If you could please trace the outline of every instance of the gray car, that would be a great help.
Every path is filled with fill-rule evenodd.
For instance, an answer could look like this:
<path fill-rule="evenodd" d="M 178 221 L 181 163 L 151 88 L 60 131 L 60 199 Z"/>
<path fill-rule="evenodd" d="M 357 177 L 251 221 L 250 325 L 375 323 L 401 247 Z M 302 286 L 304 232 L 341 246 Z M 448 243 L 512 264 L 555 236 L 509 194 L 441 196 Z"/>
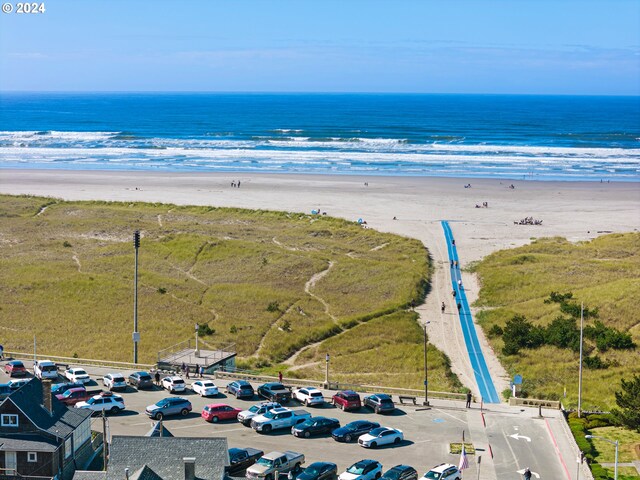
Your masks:
<path fill-rule="evenodd" d="M 159 420 L 166 416 L 177 415 L 187 416 L 192 409 L 192 405 L 189 400 L 179 397 L 166 397 L 155 404 L 149 406 L 145 409 L 145 413 L 152 418 Z"/>

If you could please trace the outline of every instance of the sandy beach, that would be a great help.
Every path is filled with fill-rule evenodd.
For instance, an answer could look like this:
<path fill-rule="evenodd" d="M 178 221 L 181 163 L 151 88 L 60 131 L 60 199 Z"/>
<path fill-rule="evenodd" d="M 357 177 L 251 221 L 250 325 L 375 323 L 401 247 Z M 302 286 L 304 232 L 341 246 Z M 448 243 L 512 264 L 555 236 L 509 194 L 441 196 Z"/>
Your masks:
<path fill-rule="evenodd" d="M 330 215 L 354 221 L 362 218 L 370 228 L 416 238 L 422 241 L 429 250 L 435 265 L 432 288 L 425 304 L 417 308 L 423 321 L 428 321 L 429 340 L 450 357 L 453 369 L 464 383 L 475 390 L 472 370 L 464 346 L 464 342 L 451 297 L 446 247 L 440 220 L 448 219 L 455 236 L 462 268 L 496 250 L 523 245 L 538 237 L 561 236 L 573 241 L 589 240 L 605 233 L 636 231 L 640 226 L 640 187 L 639 183 L 547 182 L 483 179 L 301 175 L 174 173 L 43 170 L 7 170 L 0 170 L 0 193 L 50 196 L 70 200 L 98 200 L 154 202 L 307 212 L 318 209 Z M 508 379 L 478 329 L 491 373 L 499 392 L 508 387 Z M 463 280 L 471 303 L 477 296 L 478 284 L 473 275 L 463 272 Z M 518 225 L 513 223 L 527 217 L 542 220 L 542 225 Z M 440 302 L 447 304 L 447 314 L 440 314 Z M 231 181 L 240 182 L 240 187 L 231 187 Z M 487 202 L 488 208 L 475 208 Z"/>

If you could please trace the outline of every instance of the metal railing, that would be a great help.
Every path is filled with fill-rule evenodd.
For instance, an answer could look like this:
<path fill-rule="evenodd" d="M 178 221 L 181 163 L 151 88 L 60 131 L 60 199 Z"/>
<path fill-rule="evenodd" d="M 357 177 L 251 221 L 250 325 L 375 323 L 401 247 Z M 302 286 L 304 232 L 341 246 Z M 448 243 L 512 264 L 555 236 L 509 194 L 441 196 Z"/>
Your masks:
<path fill-rule="evenodd" d="M 131 362 L 124 362 L 108 360 L 90 359 L 52 355 L 37 354 L 21 352 L 9 351 L 5 351 L 4 356 L 18 359 L 35 360 L 33 359 L 46 360 L 50 360 L 55 363 L 66 365 L 72 364 L 81 365 L 86 365 L 102 367 L 112 367 L 116 368 L 137 370 L 142 369 L 148 369 L 155 366 L 155 364 L 144 364 L 140 363 L 136 364 Z"/>

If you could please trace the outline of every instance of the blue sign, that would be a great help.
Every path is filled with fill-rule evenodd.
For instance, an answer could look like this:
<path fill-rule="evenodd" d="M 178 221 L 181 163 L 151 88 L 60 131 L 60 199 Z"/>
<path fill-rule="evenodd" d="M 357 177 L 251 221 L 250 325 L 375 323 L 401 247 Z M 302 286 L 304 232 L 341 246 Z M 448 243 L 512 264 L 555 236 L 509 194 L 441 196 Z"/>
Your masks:
<path fill-rule="evenodd" d="M 516 385 L 521 385 L 523 381 L 522 376 L 518 374 L 514 376 L 513 384 Z"/>

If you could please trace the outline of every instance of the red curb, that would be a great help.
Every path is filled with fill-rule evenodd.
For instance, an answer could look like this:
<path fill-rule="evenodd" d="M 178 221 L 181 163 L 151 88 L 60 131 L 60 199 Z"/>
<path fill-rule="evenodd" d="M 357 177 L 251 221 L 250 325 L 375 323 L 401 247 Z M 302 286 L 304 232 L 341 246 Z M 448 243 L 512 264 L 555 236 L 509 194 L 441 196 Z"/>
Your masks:
<path fill-rule="evenodd" d="M 547 419 L 545 417 L 545 422 L 547 426 L 550 435 L 553 441 L 554 446 L 557 454 L 560 459 L 568 480 L 572 480 L 568 470 L 563 458 L 560 452 L 555 438 L 552 432 L 549 424 Z"/>

